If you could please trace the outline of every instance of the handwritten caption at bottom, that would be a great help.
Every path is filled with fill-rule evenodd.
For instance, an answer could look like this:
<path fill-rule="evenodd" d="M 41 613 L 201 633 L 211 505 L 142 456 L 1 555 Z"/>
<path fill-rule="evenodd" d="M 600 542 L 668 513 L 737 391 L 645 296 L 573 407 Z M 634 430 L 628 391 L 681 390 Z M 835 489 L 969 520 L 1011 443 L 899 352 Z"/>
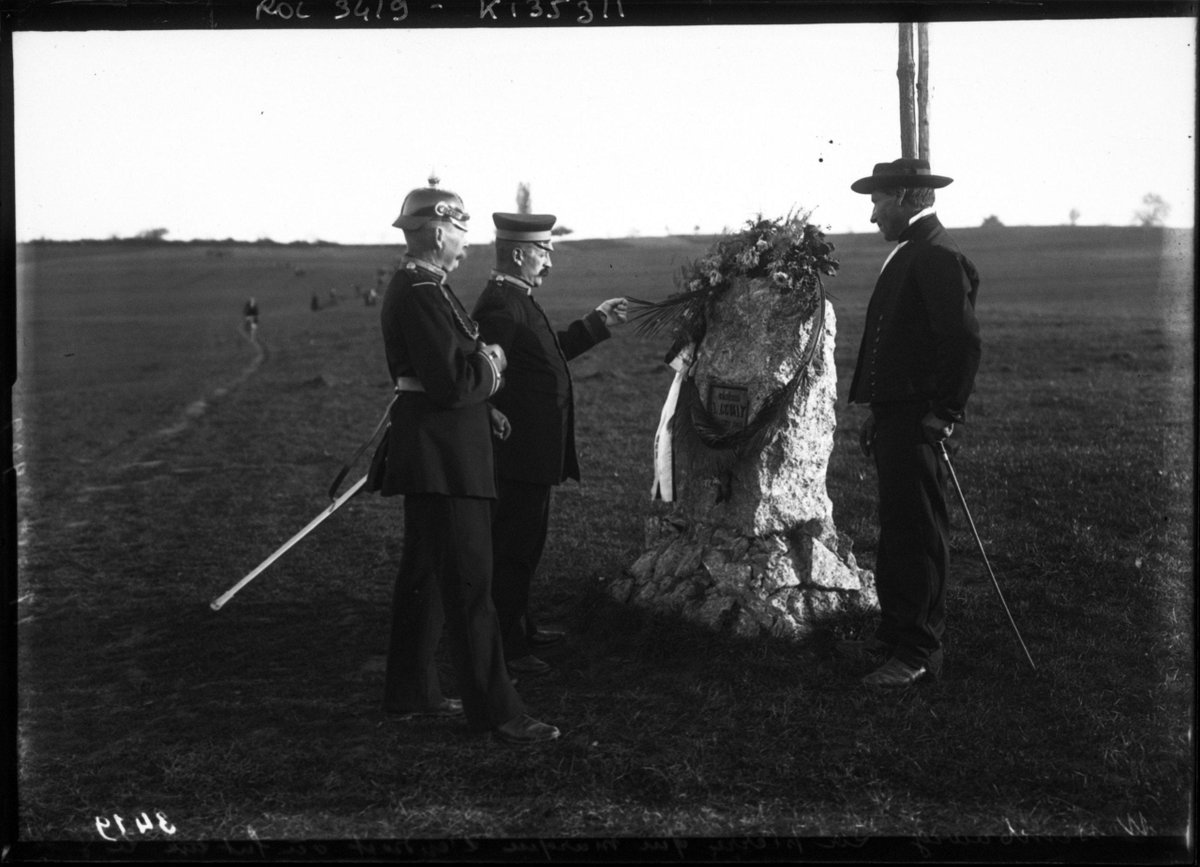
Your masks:
<path fill-rule="evenodd" d="M 162 811 L 155 811 L 153 821 L 145 811 L 133 816 L 131 825 L 127 827 L 125 819 L 119 814 L 113 813 L 111 822 L 107 816 L 95 816 L 95 824 L 98 834 L 106 841 L 113 842 L 162 833 L 170 836 L 176 834 L 176 829 Z M 109 836 L 113 832 L 118 836 Z"/>

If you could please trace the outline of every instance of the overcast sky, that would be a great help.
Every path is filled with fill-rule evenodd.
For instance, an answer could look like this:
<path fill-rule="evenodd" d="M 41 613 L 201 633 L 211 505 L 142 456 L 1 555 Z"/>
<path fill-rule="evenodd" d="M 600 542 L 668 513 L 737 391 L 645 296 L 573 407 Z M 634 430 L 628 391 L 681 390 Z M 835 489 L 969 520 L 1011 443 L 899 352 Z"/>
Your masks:
<path fill-rule="evenodd" d="M 394 243 L 402 239 L 391 225 L 405 193 L 435 171 L 477 217 L 471 241 L 492 240 L 491 211 L 514 210 L 517 184 L 530 183 L 534 210 L 554 213 L 579 236 L 655 235 L 735 228 L 758 212 L 774 217 L 799 208 L 833 232 L 871 232 L 868 200 L 849 191 L 850 182 L 900 154 L 895 23 L 530 30 L 438 29 L 17 32 L 13 34 L 17 240 L 123 237 L 163 226 L 171 239 L 222 238 Z M 1190 18 L 936 23 L 929 26 L 932 170 L 956 179 L 938 198 L 938 210 L 948 226 L 976 226 L 991 214 L 1007 225 L 1062 225 L 1076 208 L 1080 224 L 1129 225 L 1147 193 L 1158 193 L 1171 207 L 1167 225 L 1191 226 L 1194 212 L 1196 21 Z"/>

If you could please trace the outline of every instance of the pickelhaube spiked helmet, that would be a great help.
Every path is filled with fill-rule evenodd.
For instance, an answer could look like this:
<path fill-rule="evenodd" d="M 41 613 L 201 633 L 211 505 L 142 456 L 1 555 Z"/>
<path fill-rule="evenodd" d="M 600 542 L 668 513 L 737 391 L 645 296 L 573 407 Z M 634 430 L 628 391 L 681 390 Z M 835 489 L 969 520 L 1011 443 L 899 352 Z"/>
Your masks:
<path fill-rule="evenodd" d="M 450 223 L 466 231 L 469 214 L 465 211 L 462 199 L 455 193 L 438 187 L 439 179 L 435 176 L 430 176 L 428 187 L 415 189 L 408 194 L 403 202 L 401 212 L 392 225 L 403 230 L 414 230 L 431 221 Z"/>

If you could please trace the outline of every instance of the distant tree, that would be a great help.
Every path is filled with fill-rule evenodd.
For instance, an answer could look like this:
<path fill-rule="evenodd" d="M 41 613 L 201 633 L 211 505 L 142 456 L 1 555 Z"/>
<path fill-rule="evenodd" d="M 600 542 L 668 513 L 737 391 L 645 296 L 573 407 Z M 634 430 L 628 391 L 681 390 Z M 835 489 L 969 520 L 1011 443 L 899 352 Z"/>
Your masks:
<path fill-rule="evenodd" d="M 693 233 L 698 234 L 700 230 L 700 226 L 698 224 L 693 226 Z"/>
<path fill-rule="evenodd" d="M 982 226 L 984 228 L 1002 228 L 1003 224 L 996 215 L 991 215 L 984 219 Z"/>
<path fill-rule="evenodd" d="M 165 228 L 146 229 L 136 235 L 136 239 L 140 241 L 148 241 L 159 242 L 163 241 L 165 236 L 169 230 Z"/>
<path fill-rule="evenodd" d="M 519 182 L 517 190 L 517 213 L 526 214 L 532 213 L 531 206 L 531 197 L 530 184 L 526 182 Z"/>
<path fill-rule="evenodd" d="M 550 233 L 554 236 L 563 236 L 573 234 L 573 229 L 565 226 L 555 226 Z"/>
<path fill-rule="evenodd" d="M 1141 202 L 1145 207 L 1135 213 L 1135 218 L 1141 226 L 1146 227 L 1161 226 L 1171 210 L 1170 206 L 1160 195 L 1153 193 L 1147 193 Z"/>
<path fill-rule="evenodd" d="M 1081 215 L 1079 210 L 1076 208 L 1072 208 L 1069 214 L 1070 225 L 1075 226 L 1078 220 Z"/>

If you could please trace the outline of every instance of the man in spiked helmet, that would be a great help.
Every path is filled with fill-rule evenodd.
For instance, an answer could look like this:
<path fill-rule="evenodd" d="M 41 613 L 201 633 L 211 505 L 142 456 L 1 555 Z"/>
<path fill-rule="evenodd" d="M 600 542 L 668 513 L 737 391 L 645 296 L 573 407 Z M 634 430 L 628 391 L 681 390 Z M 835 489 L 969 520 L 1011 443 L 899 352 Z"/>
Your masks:
<path fill-rule="evenodd" d="M 878 475 L 880 526 L 875 577 L 882 616 L 873 638 L 839 643 L 838 652 L 882 664 L 863 678 L 867 685 L 899 688 L 940 673 L 943 657 L 946 576 L 949 566 L 949 522 L 946 499 L 948 468 L 939 455 L 942 443 L 965 418 L 966 406 L 980 361 L 982 344 L 974 310 L 979 278 L 975 267 L 946 232 L 934 211 L 934 190 L 951 184 L 952 178 L 932 174 L 927 159 L 905 158 L 875 165 L 872 174 L 851 184 L 853 192 L 871 195 L 872 219 L 887 240 L 897 242 L 881 268 L 867 311 L 866 325 L 849 394 L 850 402 L 869 405 L 870 412 L 859 433 L 862 453 L 874 457 Z"/>
<path fill-rule="evenodd" d="M 492 565 L 491 504 L 496 495 L 491 437 L 501 433 L 500 420 L 487 403 L 502 389 L 507 356 L 498 345 L 480 340 L 479 328 L 449 286 L 447 276 L 464 260 L 469 216 L 459 195 L 442 189 L 432 177 L 428 187 L 409 192 L 393 225 L 405 231 L 406 256 L 388 285 L 380 311 L 388 371 L 397 391 L 387 437 L 372 475 L 383 496 L 404 495 L 404 547 L 395 589 L 384 701 L 387 712 L 404 715 L 463 715 L 472 730 L 492 732 L 502 741 L 524 745 L 558 738 L 559 729 L 529 717 L 506 670 L 497 617 L 491 597 Z M 445 625 L 462 695 L 461 701 L 442 696 L 434 654 Z"/>
<path fill-rule="evenodd" d="M 562 330 L 555 330 L 534 294 L 549 274 L 552 266 L 554 214 L 494 213 L 496 232 L 496 266 L 473 311 L 484 339 L 502 346 L 508 360 L 507 387 L 490 399 L 511 423 L 511 435 L 495 443 L 499 494 L 493 516 L 494 577 L 493 590 L 508 665 L 514 673 L 538 674 L 551 668 L 533 652 L 560 639 L 562 632 L 538 628 L 529 611 L 530 586 L 546 543 L 552 488 L 569 478 L 581 479 L 574 435 L 574 396 L 568 361 L 610 337 L 609 327 L 626 322 L 628 305 L 624 298 L 612 298 Z"/>

